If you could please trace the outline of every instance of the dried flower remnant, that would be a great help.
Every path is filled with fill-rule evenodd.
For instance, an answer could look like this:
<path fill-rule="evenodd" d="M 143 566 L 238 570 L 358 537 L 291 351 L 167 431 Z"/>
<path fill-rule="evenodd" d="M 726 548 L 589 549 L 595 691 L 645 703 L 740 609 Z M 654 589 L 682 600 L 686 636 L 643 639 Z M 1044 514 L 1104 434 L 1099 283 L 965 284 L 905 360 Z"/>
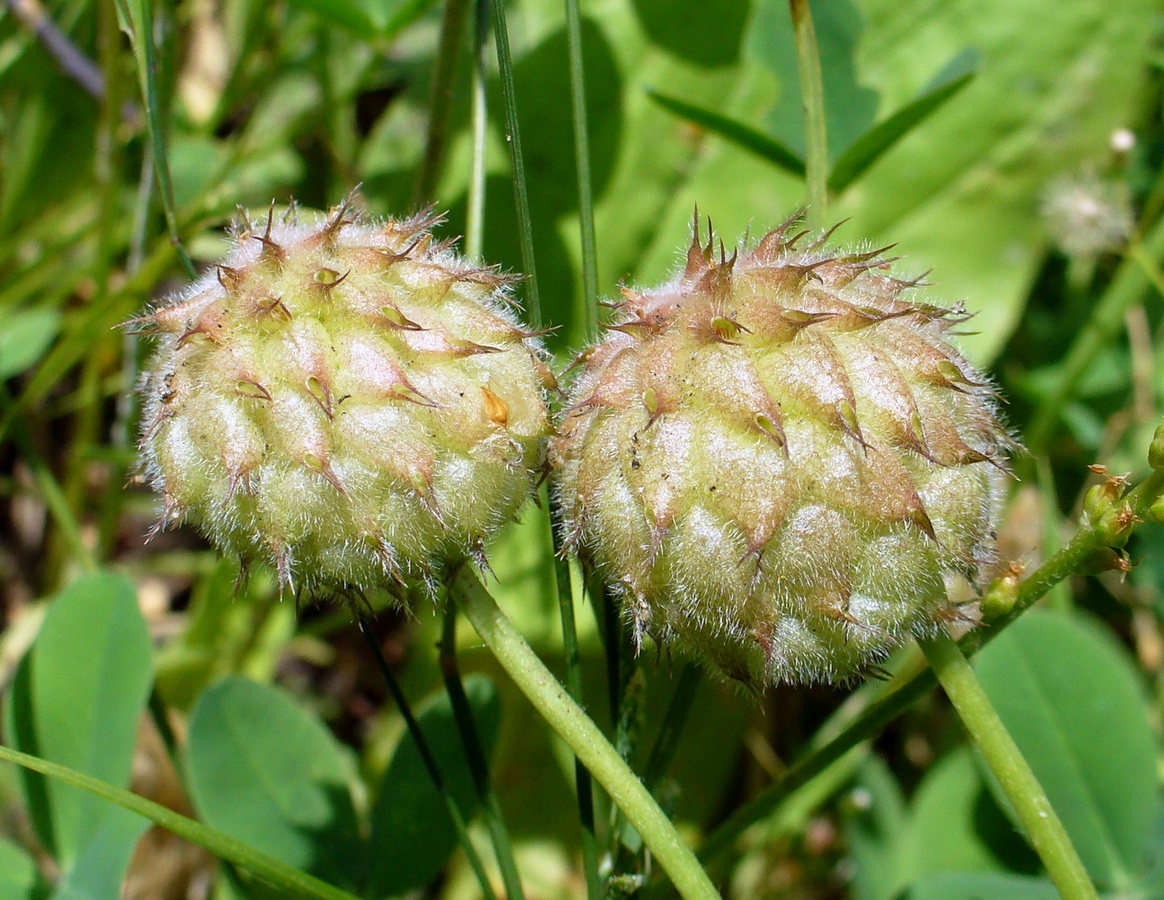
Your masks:
<path fill-rule="evenodd" d="M 1091 172 L 1079 176 L 1057 179 L 1045 193 L 1040 210 L 1047 229 L 1056 246 L 1067 256 L 1089 258 L 1120 249 L 1130 236 L 1134 223 L 1127 186 L 1116 180 L 1100 178 Z"/>

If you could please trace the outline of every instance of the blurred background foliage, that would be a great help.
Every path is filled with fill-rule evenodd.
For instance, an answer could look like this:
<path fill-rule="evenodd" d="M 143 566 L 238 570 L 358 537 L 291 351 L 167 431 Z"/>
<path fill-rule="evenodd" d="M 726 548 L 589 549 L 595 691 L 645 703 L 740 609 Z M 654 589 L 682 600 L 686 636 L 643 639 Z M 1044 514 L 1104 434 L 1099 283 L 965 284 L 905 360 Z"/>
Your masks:
<path fill-rule="evenodd" d="M 460 49 L 446 165 L 431 196 L 417 196 L 440 21 L 437 0 L 132 0 L 10 0 L 0 11 L 0 499 L 1 674 L 7 686 L 5 742 L 134 789 L 363 896 L 472 897 L 477 888 L 347 612 L 279 603 L 270 574 L 259 572 L 236 596 L 235 571 L 186 530 L 143 541 L 158 510 L 134 481 L 134 375 L 147 348 L 114 327 L 183 282 L 154 153 L 165 148 L 175 226 L 196 267 L 216 261 L 236 206 L 258 215 L 272 202 L 326 208 L 359 184 L 370 214 L 401 214 L 431 201 L 450 212 L 444 235 L 463 233 L 470 157 L 469 40 Z M 977 312 L 963 346 L 999 379 L 1013 429 L 1027 444 L 1001 541 L 1005 557 L 1030 568 L 1069 533 L 1091 462 L 1140 473 L 1164 383 L 1160 346 L 1164 125 L 1159 1 L 813 0 L 824 74 L 839 242 L 898 244 L 906 274 L 929 272 L 934 296 Z M 601 292 L 663 280 L 679 258 L 696 204 L 728 242 L 771 226 L 803 204 L 803 127 L 789 14 L 783 0 L 585 0 L 581 9 Z M 1051 594 L 1052 613 L 1023 622 L 982 656 L 979 673 L 1045 782 L 1100 887 L 1125 897 L 1163 897 L 1160 716 L 1164 695 L 1164 534 L 1146 527 L 1131 543 L 1132 574 L 1068 583 Z M 934 697 L 829 770 L 747 834 L 722 880 L 736 897 L 1053 897 L 944 703 Z M 229 866 L 115 808 L 6 766 L 0 770 L 0 897 L 262 897 Z M 557 0 L 515 0 L 507 6 L 535 256 L 548 344 L 563 365 L 593 331 L 582 293 L 579 217 L 563 4 Z M 696 840 L 808 747 L 850 688 L 781 688 L 760 699 L 703 683 L 660 796 Z M 462 655 L 529 897 L 583 897 L 570 759 L 466 632 Z M 494 593 L 535 647 L 558 668 L 561 654 L 547 513 L 535 506 L 493 548 Z M 427 729 L 469 804 L 467 773 L 439 688 L 437 616 L 423 607 L 378 616 L 376 632 L 407 694 L 418 702 Z M 498 79 L 490 74 L 484 260 L 522 270 Z M 669 701 L 680 664 L 646 654 L 628 677 L 621 748 L 641 766 Z M 613 732 L 598 623 L 586 612 L 580 618 L 589 709 Z M 598 830 L 620 876 L 642 872 L 641 848 L 602 811 Z M 147 104 L 138 75 L 147 42 L 155 57 L 156 97 Z"/>

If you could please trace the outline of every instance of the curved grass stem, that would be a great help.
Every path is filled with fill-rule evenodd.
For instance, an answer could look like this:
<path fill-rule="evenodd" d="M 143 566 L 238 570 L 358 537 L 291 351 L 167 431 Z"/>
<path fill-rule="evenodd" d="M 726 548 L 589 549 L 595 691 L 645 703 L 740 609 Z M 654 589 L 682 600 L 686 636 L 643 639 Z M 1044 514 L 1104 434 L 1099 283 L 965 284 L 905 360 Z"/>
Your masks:
<path fill-rule="evenodd" d="M 571 697 L 576 704 L 583 707 L 583 697 L 580 654 L 575 619 L 575 606 L 583 592 L 575 591 L 568 560 L 563 556 L 559 529 L 551 514 L 551 528 L 557 591 L 566 667 L 566 684 Z M 575 754 L 575 781 L 581 829 L 582 857 L 588 900 L 601 900 L 603 893 L 602 881 L 599 873 L 592 776 Z"/>
<path fill-rule="evenodd" d="M 1098 895 L 1058 816 L 1029 765 L 1002 722 L 957 643 L 943 632 L 919 643 L 937 678 L 1010 802 L 1030 841 L 1064 900 L 1098 900 Z"/>
<path fill-rule="evenodd" d="M 496 794 L 493 789 L 488 764 L 471 708 L 464 690 L 456 655 L 456 606 L 450 598 L 446 602 L 439 657 L 440 667 L 477 796 L 481 805 L 507 895 L 510 900 L 520 900 L 524 896 L 508 833 Z"/>
<path fill-rule="evenodd" d="M 542 716 L 583 762 L 636 829 L 681 896 L 685 898 L 716 898 L 720 896 L 707 874 L 660 807 L 595 724 L 571 698 L 517 631 L 470 569 L 463 566 L 452 583 L 451 593 L 486 645 Z"/>
<path fill-rule="evenodd" d="M 478 882 L 484 900 L 498 900 L 468 833 L 466 821 L 455 798 L 451 793 L 403 691 L 388 665 L 378 641 L 373 633 L 367 620 L 361 614 L 358 618 L 358 628 L 368 647 L 414 742 L 423 763 L 433 783 L 444 802 L 458 838 L 459 843 Z"/>

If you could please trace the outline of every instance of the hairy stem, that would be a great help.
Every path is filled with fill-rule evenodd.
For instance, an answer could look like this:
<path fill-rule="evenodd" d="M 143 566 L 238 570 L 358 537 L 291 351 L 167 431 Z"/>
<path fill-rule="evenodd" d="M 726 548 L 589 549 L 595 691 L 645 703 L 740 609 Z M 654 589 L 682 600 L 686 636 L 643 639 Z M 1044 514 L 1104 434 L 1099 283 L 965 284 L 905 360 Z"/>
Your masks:
<path fill-rule="evenodd" d="M 634 826 L 678 891 L 684 898 L 719 898 L 718 893 L 707 874 L 657 803 L 591 719 L 571 698 L 529 646 L 468 567 L 462 567 L 451 588 L 460 607 L 491 651 L 542 716 L 583 762 Z"/>
<path fill-rule="evenodd" d="M 1030 841 L 1064 900 L 1098 900 L 1098 895 L 1059 818 L 1026 760 L 1006 729 L 957 643 L 941 632 L 936 638 L 918 641 L 938 679 L 970 735 L 979 748 L 1015 811 Z"/>

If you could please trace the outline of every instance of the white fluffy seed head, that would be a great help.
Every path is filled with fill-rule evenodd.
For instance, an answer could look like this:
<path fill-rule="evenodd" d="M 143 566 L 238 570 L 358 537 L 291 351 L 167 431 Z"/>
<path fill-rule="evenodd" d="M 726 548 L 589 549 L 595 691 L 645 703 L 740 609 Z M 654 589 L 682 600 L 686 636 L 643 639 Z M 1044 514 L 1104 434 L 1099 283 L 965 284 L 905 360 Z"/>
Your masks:
<path fill-rule="evenodd" d="M 507 279 L 490 268 L 475 268 L 429 235 L 438 217 L 425 214 L 406 220 L 364 221 L 345 204 L 311 221 L 267 219 L 240 229 L 224 262 L 133 325 L 157 337 L 157 350 L 143 378 L 144 411 L 140 447 L 146 478 L 165 502 L 159 528 L 190 520 L 219 548 L 274 565 L 283 588 L 348 595 L 437 579 L 444 566 L 481 553 L 486 540 L 521 507 L 536 477 L 548 424 L 543 392 L 552 379 L 536 338 L 519 324 L 510 308 Z"/>
<path fill-rule="evenodd" d="M 550 454 L 565 540 L 602 573 L 623 600 L 636 635 L 702 658 L 716 670 L 749 686 L 845 678 L 884 657 L 905 635 L 930 632 L 953 614 L 946 584 L 956 578 L 977 579 L 989 562 L 1010 440 L 996 415 L 992 389 L 947 339 L 964 314 L 913 299 L 918 283 L 892 278 L 881 252 L 828 252 L 823 238 L 801 250 L 792 221 L 729 257 L 696 232 L 682 273 L 655 291 L 624 290 L 618 319 L 602 341 L 581 354 L 584 365 Z"/>

